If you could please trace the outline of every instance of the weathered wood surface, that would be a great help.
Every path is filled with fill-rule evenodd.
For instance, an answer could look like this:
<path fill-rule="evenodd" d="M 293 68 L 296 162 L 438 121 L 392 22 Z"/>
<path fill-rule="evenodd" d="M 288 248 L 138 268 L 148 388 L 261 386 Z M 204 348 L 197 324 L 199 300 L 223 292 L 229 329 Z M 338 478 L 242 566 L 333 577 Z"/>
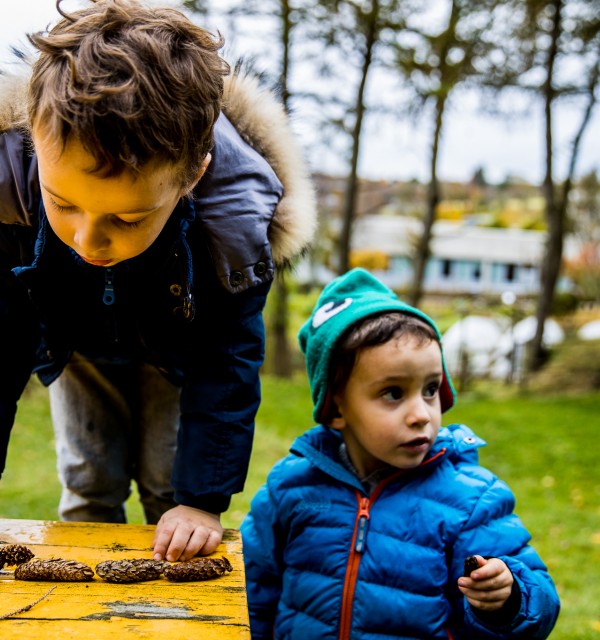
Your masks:
<path fill-rule="evenodd" d="M 109 584 L 97 576 L 90 583 L 27 582 L 14 579 L 6 569 L 0 573 L 0 639 L 17 638 L 29 640 L 61 638 L 94 639 L 149 638 L 213 640 L 250 639 L 241 538 L 237 530 L 227 529 L 224 535 L 223 542 L 214 555 L 227 557 L 233 566 L 232 572 L 214 580 L 188 583 L 172 583 L 163 577 L 153 581 L 129 584 Z M 25 544 L 41 559 L 62 558 L 86 563 L 94 569 L 99 562 L 111 559 L 151 558 L 154 526 L 51 522 L 45 521 L 0 519 L 0 544 Z M 53 587 L 53 591 L 27 611 L 2 619 L 7 614 L 28 606 L 46 594 Z"/>

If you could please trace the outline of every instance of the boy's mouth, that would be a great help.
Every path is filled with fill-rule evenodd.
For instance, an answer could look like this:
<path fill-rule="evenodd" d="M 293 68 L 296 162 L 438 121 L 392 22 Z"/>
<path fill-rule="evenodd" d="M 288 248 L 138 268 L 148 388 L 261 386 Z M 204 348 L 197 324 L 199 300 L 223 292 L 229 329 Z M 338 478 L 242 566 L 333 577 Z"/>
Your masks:
<path fill-rule="evenodd" d="M 105 260 L 95 260 L 87 258 L 84 256 L 80 256 L 83 260 L 89 264 L 96 266 L 105 266 L 109 265 L 112 261 L 111 259 Z"/>
<path fill-rule="evenodd" d="M 430 443 L 430 439 L 424 436 L 423 437 L 419 437 L 407 442 L 402 445 L 403 448 L 416 449 L 428 447 Z"/>

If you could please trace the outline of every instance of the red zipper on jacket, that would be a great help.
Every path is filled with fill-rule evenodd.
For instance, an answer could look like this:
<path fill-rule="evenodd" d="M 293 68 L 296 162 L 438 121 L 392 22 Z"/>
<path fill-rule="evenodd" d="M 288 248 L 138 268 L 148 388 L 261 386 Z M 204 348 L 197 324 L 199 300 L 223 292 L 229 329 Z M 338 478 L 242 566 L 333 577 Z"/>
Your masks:
<path fill-rule="evenodd" d="M 358 503 L 358 507 L 351 547 L 346 568 L 342 602 L 342 608 L 340 621 L 339 640 L 344 640 L 350 637 L 350 633 L 352 618 L 352 609 L 357 576 L 362 553 L 364 549 L 366 534 L 366 530 L 370 516 L 369 511 L 371 503 L 370 499 L 364 496 L 357 490 L 355 491 Z M 359 543 L 360 552 L 357 548 L 357 540 Z"/>
<path fill-rule="evenodd" d="M 350 551 L 346 568 L 341 611 L 338 640 L 347 640 L 350 636 L 352 621 L 352 613 L 354 596 L 360 561 L 365 548 L 370 516 L 370 508 L 387 484 L 407 472 L 402 470 L 385 479 L 375 488 L 370 497 L 364 496 L 359 490 L 355 490 L 358 506 Z M 425 466 L 446 453 L 445 447 L 434 456 L 418 466 Z"/>

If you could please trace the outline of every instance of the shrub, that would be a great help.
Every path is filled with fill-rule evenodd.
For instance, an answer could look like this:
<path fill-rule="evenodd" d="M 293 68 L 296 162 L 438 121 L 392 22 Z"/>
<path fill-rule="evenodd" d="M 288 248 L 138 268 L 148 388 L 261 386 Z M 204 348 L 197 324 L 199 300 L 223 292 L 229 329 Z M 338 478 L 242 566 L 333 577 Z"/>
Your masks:
<path fill-rule="evenodd" d="M 530 379 L 529 386 L 531 390 L 547 393 L 582 393 L 600 389 L 600 340 L 592 341 L 584 341 L 572 339 L 554 348 L 553 352 L 544 368 Z"/>

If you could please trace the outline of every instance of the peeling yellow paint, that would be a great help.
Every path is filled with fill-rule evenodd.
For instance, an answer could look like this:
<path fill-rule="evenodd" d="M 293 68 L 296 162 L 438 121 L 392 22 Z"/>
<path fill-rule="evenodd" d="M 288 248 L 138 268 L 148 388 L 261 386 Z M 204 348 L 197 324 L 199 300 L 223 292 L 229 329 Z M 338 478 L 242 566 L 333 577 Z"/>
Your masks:
<path fill-rule="evenodd" d="M 54 583 L 17 581 L 7 572 L 0 573 L 0 617 L 31 604 L 48 592 L 50 586 L 57 585 L 54 590 L 29 610 L 0 621 L 0 635 L 3 640 L 10 638 L 45 639 L 64 638 L 71 634 L 79 640 L 88 638 L 121 639 L 129 635 L 138 638 L 225 640 L 250 639 L 241 538 L 238 530 L 226 529 L 222 543 L 214 554 L 227 556 L 233 567 L 232 572 L 209 582 L 172 583 L 164 578 L 152 581 L 130 584 L 114 584 L 105 582 L 97 576 L 88 583 Z M 0 544 L 24 543 L 40 558 L 63 558 L 84 562 L 94 568 L 99 562 L 110 559 L 152 557 L 151 545 L 155 527 L 147 525 L 121 525 L 90 523 L 71 523 L 0 519 Z"/>

